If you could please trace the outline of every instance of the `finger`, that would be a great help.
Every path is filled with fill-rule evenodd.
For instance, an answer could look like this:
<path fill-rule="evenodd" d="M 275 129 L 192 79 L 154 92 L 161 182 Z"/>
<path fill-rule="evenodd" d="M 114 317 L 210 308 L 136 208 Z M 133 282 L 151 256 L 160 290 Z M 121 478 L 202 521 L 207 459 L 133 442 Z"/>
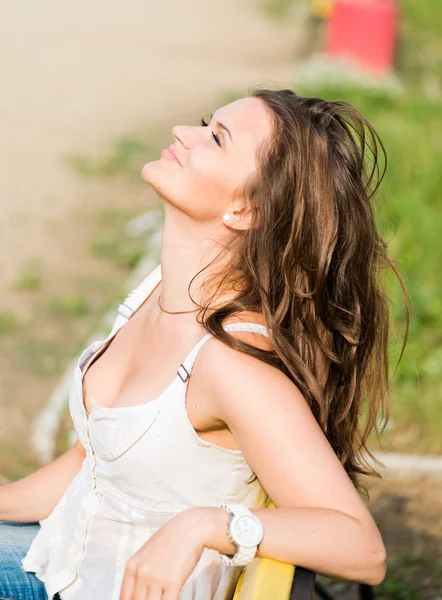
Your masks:
<path fill-rule="evenodd" d="M 135 577 L 126 566 L 125 574 L 124 575 L 120 592 L 120 600 L 132 600 L 133 596 L 133 592 L 135 588 Z"/>
<path fill-rule="evenodd" d="M 180 590 L 179 586 L 177 585 L 170 585 L 163 591 L 163 595 L 161 600 L 179 600 Z"/>
<path fill-rule="evenodd" d="M 161 586 L 154 586 L 150 585 L 147 589 L 147 593 L 144 600 L 164 600 L 163 589 L 165 589 Z M 133 600 L 140 600 L 137 598 Z"/>
<path fill-rule="evenodd" d="M 131 600 L 151 600 L 150 590 L 149 586 L 146 581 L 138 577 L 136 580 L 134 590 L 132 594 Z M 161 600 L 161 593 L 158 597 L 158 600 Z M 157 596 L 151 596 L 156 600 Z"/>

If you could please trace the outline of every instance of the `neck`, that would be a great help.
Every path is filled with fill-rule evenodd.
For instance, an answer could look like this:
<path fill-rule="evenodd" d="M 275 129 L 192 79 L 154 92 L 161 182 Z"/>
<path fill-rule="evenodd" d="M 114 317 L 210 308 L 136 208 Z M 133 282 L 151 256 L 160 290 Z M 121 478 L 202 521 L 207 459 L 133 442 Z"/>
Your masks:
<path fill-rule="evenodd" d="M 197 276 L 199 272 L 216 258 L 226 241 L 221 235 L 223 231 L 210 231 L 210 226 L 196 225 L 184 213 L 169 215 L 166 207 L 166 217 L 162 235 L 162 240 L 160 258 L 162 275 L 161 290 L 161 305 L 169 311 L 183 311 L 198 308 L 189 296 L 188 286 L 191 282 L 190 293 L 195 302 L 201 303 L 207 296 L 203 287 L 204 280 L 215 271 L 219 271 L 228 259 L 228 255 L 223 256 L 222 261 L 217 260 Z M 197 313 L 189 313 L 185 318 L 194 319 Z M 218 295 L 216 301 L 220 301 Z"/>

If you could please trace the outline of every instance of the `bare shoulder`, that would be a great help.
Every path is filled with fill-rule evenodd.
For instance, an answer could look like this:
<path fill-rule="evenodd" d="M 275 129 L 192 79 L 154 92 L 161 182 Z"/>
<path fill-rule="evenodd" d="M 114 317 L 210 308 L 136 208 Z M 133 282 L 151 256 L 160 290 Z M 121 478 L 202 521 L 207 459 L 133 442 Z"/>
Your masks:
<path fill-rule="evenodd" d="M 221 396 L 232 397 L 228 394 L 230 386 L 246 386 L 249 379 L 253 380 L 260 374 L 277 370 L 259 359 L 245 352 L 234 349 L 217 338 L 212 336 L 198 355 L 194 370 L 193 383 L 191 387 L 194 403 L 198 405 L 198 420 L 195 415 L 195 421 L 199 424 L 216 423 L 220 426 L 226 426 L 226 421 L 222 418 L 219 404 Z M 262 333 L 250 331 L 240 331 L 234 330 L 228 332 L 231 336 L 244 342 L 256 348 L 268 351 L 272 349 L 272 343 L 269 337 Z M 260 313 L 244 313 L 227 319 L 224 324 L 245 322 L 266 325 Z M 227 373 L 229 378 L 224 379 Z M 222 409 L 226 408 L 224 403 Z"/>
<path fill-rule="evenodd" d="M 239 391 L 246 387 L 249 391 L 247 397 L 251 396 L 250 391 L 254 388 L 270 387 L 275 390 L 274 386 L 280 387 L 289 386 L 296 389 L 293 383 L 282 371 L 258 358 L 247 353 L 230 347 L 216 338 L 212 338 L 207 344 L 200 358 L 200 371 L 206 374 L 205 380 L 211 389 L 217 389 L 219 394 L 228 396 L 233 388 Z M 253 346 L 269 351 L 274 347 L 268 336 L 253 332 L 234 331 L 229 333 L 233 336 L 244 341 Z"/>
<path fill-rule="evenodd" d="M 199 366 L 203 381 L 202 385 L 215 413 L 226 422 L 234 411 L 254 409 L 259 401 L 261 411 L 275 411 L 276 406 L 283 403 L 282 398 L 289 396 L 292 400 L 294 395 L 309 410 L 303 396 L 291 380 L 279 369 L 248 353 L 232 348 L 216 338 L 212 338 L 201 353 Z M 231 335 L 257 348 L 268 351 L 273 350 L 273 344 L 270 338 L 263 334 L 257 332 L 243 331 L 229 331 Z M 237 316 L 233 319 L 229 319 L 226 323 L 245 322 L 266 325 L 258 313 L 248 313 L 247 315 Z"/>
<path fill-rule="evenodd" d="M 201 357 L 201 371 L 204 375 L 204 383 L 206 394 L 210 399 L 211 414 L 226 424 L 236 443 L 264 487 L 277 506 L 323 507 L 341 511 L 365 522 L 371 522 L 371 518 L 345 470 L 316 420 L 304 396 L 298 386 L 279 369 L 255 357 L 231 348 L 217 339 L 211 339 Z"/>
<path fill-rule="evenodd" d="M 269 337 L 262 333 L 247 331 L 230 331 L 229 334 L 257 348 L 269 351 L 272 350 L 273 346 Z M 253 323 L 267 326 L 261 313 L 249 311 L 234 316 L 227 319 L 223 324 L 240 323 Z"/>
<path fill-rule="evenodd" d="M 229 396 L 229 388 L 225 387 L 222 392 L 223 377 L 228 373 L 229 384 L 238 385 L 244 385 L 247 379 L 266 366 L 262 361 L 246 353 L 234 349 L 215 337 L 211 337 L 204 346 L 197 359 L 187 396 L 187 410 L 195 429 L 201 433 L 208 431 L 213 433 L 209 435 L 219 435 L 220 430 L 224 431 L 222 438 L 210 439 L 219 445 L 225 444 L 232 449 L 238 449 L 233 439 L 225 439 L 228 432 L 225 411 L 220 409 L 220 394 Z M 256 348 L 267 350 L 272 350 L 272 341 L 264 334 L 251 331 L 234 331 L 228 332 L 234 337 Z M 265 325 L 263 319 L 259 319 L 259 315 L 249 313 L 226 320 L 223 324 L 239 322 L 255 323 Z M 214 386 L 219 390 L 214 394 Z M 213 434 L 214 429 L 219 433 Z M 223 409 L 227 407 L 224 403 Z M 246 368 L 249 374 L 245 373 Z"/>

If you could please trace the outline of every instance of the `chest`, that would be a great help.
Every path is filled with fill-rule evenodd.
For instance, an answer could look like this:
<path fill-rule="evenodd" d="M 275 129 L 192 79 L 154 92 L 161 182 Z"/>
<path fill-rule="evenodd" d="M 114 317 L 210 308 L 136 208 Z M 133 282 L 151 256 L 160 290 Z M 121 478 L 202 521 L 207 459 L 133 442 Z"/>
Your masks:
<path fill-rule="evenodd" d="M 130 321 L 92 355 L 86 361 L 81 367 L 82 375 L 82 394 L 84 406 L 89 414 L 92 410 L 91 398 L 99 405 L 108 408 L 139 406 L 157 399 L 176 379 L 178 367 L 190 350 L 205 332 L 200 330 L 180 332 L 156 329 L 145 325 L 138 315 L 134 315 Z M 207 434 L 209 440 L 221 444 L 227 432 L 214 418 L 210 405 L 210 397 L 207 393 L 203 374 L 192 374 L 188 381 L 183 400 L 191 422 L 196 431 Z"/>

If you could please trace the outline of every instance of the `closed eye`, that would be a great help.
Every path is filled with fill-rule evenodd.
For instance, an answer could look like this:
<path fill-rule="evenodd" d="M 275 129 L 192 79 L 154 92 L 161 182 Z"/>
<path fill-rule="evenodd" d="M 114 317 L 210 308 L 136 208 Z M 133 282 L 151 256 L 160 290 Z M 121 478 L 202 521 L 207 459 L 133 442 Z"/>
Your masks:
<path fill-rule="evenodd" d="M 220 136 L 215 134 L 212 131 L 212 135 L 219 147 L 220 146 L 221 148 Z M 207 126 L 209 125 L 202 117 L 201 121 L 201 125 L 203 126 Z"/>

